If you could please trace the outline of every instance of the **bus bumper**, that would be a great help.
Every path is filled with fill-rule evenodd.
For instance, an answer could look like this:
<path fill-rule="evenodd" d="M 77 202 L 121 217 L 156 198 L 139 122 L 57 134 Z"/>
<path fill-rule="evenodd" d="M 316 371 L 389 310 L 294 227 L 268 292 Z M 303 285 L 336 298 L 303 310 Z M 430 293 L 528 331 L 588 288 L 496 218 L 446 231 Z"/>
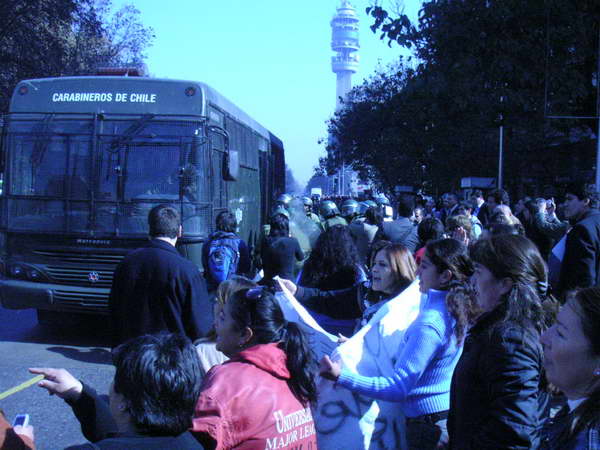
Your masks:
<path fill-rule="evenodd" d="M 24 309 L 31 308 L 54 311 L 61 311 L 79 313 L 102 314 L 108 314 L 108 300 L 110 289 L 104 288 L 93 288 L 32 282 L 10 279 L 0 279 L 0 301 L 5 308 L 12 309 Z"/>

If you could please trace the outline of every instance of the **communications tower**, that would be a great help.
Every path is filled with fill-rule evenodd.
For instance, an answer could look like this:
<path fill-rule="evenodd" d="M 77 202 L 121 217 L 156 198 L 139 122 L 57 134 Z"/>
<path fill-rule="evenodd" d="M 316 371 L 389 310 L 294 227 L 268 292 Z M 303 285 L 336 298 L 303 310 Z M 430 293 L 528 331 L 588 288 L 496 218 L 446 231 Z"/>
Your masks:
<path fill-rule="evenodd" d="M 359 63 L 358 51 L 360 47 L 359 42 L 359 20 L 354 7 L 349 0 L 342 0 L 330 23 L 332 30 L 331 48 L 336 54 L 331 58 L 332 70 L 337 75 L 336 88 L 336 112 L 341 108 L 340 99 L 344 99 L 352 87 L 351 76 L 358 71 Z M 340 195 L 356 195 L 358 182 L 357 174 L 343 164 L 335 176 L 330 177 L 330 192 Z"/>
<path fill-rule="evenodd" d="M 353 74 L 357 72 L 359 64 L 359 57 L 357 53 L 360 47 L 359 42 L 359 21 L 355 9 L 348 0 L 342 0 L 341 5 L 337 8 L 337 12 L 330 22 L 332 30 L 331 48 L 337 54 L 331 59 L 332 67 L 332 71 L 337 74 L 336 95 L 336 110 L 340 109 L 340 97 L 344 98 L 351 88 L 351 78 Z"/>

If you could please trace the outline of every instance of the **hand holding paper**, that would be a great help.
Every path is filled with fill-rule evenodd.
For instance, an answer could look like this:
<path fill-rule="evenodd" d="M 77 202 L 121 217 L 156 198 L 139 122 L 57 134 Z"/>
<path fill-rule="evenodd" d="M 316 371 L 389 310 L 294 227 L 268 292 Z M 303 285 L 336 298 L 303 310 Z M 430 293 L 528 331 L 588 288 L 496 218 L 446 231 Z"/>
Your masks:
<path fill-rule="evenodd" d="M 297 287 L 292 281 L 285 279 L 277 277 L 275 277 L 275 278 L 283 288 L 284 287 L 292 294 L 290 295 L 295 295 L 297 291 Z"/>
<path fill-rule="evenodd" d="M 325 378 L 332 381 L 337 381 L 341 373 L 341 363 L 332 361 L 328 355 L 324 355 L 320 362 L 320 375 Z"/>

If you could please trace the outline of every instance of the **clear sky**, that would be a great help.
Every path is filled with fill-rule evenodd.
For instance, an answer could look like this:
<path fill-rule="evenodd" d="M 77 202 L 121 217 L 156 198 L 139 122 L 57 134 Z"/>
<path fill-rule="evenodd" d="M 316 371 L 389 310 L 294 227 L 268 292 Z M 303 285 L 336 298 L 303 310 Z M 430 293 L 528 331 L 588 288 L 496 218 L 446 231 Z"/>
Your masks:
<path fill-rule="evenodd" d="M 326 121 L 332 114 L 335 107 L 335 75 L 331 70 L 330 59 L 334 54 L 330 48 L 331 34 L 330 21 L 340 0 L 178 0 L 171 2 L 160 0 L 114 0 L 115 8 L 126 3 L 135 5 L 140 11 L 143 24 L 154 28 L 156 37 L 153 47 L 149 49 L 147 62 L 151 76 L 202 81 L 215 88 L 283 140 L 286 151 L 286 161 L 298 181 L 305 184 L 311 176 L 320 156 L 325 154 L 324 146 L 317 141 L 326 136 Z M 378 65 L 386 65 L 399 57 L 402 50 L 395 44 L 391 48 L 370 31 L 371 20 L 365 15 L 365 8 L 370 4 L 369 0 L 353 0 L 360 20 L 360 70 L 352 79 L 355 85 L 375 71 Z M 405 0 L 406 14 L 415 19 L 421 0 Z"/>

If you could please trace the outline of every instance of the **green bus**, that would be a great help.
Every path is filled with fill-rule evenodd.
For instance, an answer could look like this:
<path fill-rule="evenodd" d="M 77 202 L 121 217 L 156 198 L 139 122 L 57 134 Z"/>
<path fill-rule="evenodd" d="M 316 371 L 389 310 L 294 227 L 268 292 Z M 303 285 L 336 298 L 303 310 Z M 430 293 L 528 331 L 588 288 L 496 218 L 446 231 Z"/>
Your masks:
<path fill-rule="evenodd" d="M 285 166 L 283 144 L 279 139 L 224 97 L 204 83 L 131 76 L 94 76 L 25 80 L 18 84 L 12 97 L 9 112 L 3 116 L 0 146 L 3 189 L 0 198 L 0 299 L 4 307 L 13 309 L 36 308 L 40 322 L 60 320 L 69 313 L 106 314 L 113 271 L 124 256 L 147 241 L 147 214 L 152 207 L 163 202 L 176 205 L 182 216 L 184 235 L 178 244 L 180 253 L 201 267 L 201 247 L 214 228 L 215 216 L 228 208 L 238 218 L 240 235 L 252 248 L 271 209 L 270 201 L 284 189 Z"/>

